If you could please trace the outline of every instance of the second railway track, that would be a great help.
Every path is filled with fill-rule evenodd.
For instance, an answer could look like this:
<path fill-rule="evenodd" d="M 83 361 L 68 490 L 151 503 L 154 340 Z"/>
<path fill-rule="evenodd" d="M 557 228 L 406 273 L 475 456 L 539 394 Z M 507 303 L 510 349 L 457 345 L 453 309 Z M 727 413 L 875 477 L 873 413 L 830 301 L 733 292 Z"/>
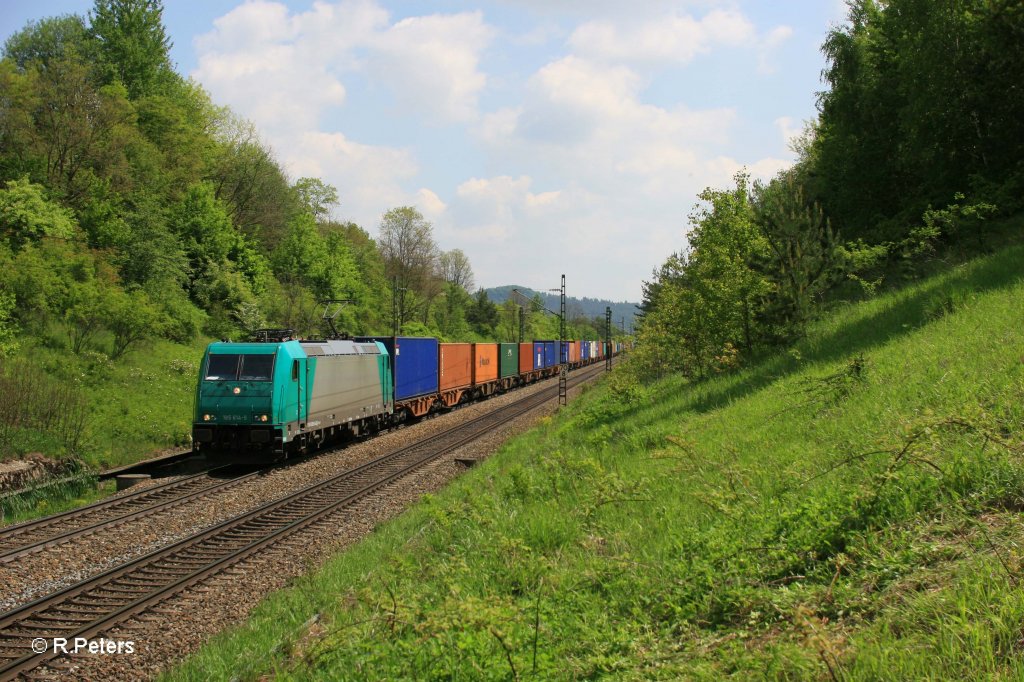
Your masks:
<path fill-rule="evenodd" d="M 0 679 L 8 679 L 33 669 L 57 656 L 51 649 L 38 653 L 31 648 L 32 640 L 60 637 L 72 642 L 76 638 L 92 639 L 122 622 L 236 564 L 283 539 L 322 520 L 426 465 L 440 456 L 462 446 L 539 407 L 557 395 L 557 388 L 551 387 L 450 430 L 431 436 L 241 515 L 178 542 L 145 555 L 55 593 L 0 615 Z M 585 370 L 569 382 L 575 385 L 600 374 L 600 370 Z"/>
<path fill-rule="evenodd" d="M 171 509 L 184 503 L 215 494 L 238 485 L 262 473 L 258 471 L 225 479 L 216 478 L 207 472 L 168 482 L 130 494 L 105 500 L 73 510 L 0 529 L 0 564 L 12 561 L 27 554 L 123 523 Z M 226 467 L 216 471 L 225 471 Z"/>

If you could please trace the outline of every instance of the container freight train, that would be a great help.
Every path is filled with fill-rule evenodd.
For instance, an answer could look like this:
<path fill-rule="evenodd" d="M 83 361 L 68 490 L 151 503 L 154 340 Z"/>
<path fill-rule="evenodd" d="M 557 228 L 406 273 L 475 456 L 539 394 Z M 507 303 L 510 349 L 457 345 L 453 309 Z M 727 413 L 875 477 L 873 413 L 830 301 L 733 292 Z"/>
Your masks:
<path fill-rule="evenodd" d="M 559 374 L 562 353 L 571 369 L 604 360 L 607 353 L 618 354 L 622 345 L 590 341 L 568 341 L 559 349 L 559 341 L 534 341 L 530 343 L 439 343 L 437 339 L 416 337 L 364 337 L 353 340 L 279 340 L 246 343 L 218 342 L 209 345 L 203 359 L 196 395 L 193 431 L 193 451 L 237 461 L 272 460 L 307 451 L 339 437 L 358 436 Z"/>

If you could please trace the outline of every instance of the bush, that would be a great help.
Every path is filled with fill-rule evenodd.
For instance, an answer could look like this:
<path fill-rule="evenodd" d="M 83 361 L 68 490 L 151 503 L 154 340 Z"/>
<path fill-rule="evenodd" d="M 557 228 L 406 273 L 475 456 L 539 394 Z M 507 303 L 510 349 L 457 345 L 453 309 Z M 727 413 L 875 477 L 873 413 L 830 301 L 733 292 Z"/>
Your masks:
<path fill-rule="evenodd" d="M 82 441 L 88 417 L 87 401 L 81 391 L 72 383 L 51 379 L 41 367 L 29 362 L 18 361 L 8 363 L 0 368 L 0 459 L 14 451 L 16 442 L 22 443 L 18 450 L 24 451 L 25 443 L 34 443 L 50 454 L 65 454 L 75 452 Z M 64 449 L 63 453 L 52 452 L 59 447 Z"/>

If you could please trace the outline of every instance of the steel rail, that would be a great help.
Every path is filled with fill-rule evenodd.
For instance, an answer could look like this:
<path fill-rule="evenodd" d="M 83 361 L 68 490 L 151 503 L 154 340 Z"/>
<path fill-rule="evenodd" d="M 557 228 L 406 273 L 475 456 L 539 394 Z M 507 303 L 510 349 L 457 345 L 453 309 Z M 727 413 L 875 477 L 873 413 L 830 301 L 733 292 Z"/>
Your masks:
<path fill-rule="evenodd" d="M 218 482 L 208 476 L 208 472 L 140 491 L 135 495 L 116 498 L 16 526 L 0 531 L 0 564 L 7 563 L 28 554 L 137 519 L 153 515 L 201 498 L 223 492 L 263 473 L 263 471 L 255 471 L 244 475 Z M 36 536 L 41 532 L 65 524 L 86 520 L 95 513 L 108 510 L 124 507 L 127 511 L 111 517 L 104 517 L 85 525 L 4 548 L 12 540 L 24 540 L 23 536 Z M 204 476 L 215 483 L 192 491 L 194 484 L 201 483 Z"/>
<path fill-rule="evenodd" d="M 65 589 L 0 615 L 0 679 L 9 679 L 59 655 L 49 649 L 41 653 L 18 654 L 27 647 L 14 644 L 17 639 L 26 642 L 36 637 L 90 638 L 279 541 L 323 519 L 451 451 L 542 405 L 558 394 L 554 386 L 453 429 L 423 439 L 254 510 Z M 574 385 L 602 373 L 593 370 L 580 375 Z M 368 483 L 359 479 L 379 470 Z M 68 628 L 54 628 L 55 623 L 68 623 Z M 349 485 L 359 483 L 354 490 Z"/>
<path fill-rule="evenodd" d="M 102 471 L 96 475 L 101 480 L 106 480 L 120 475 L 132 473 L 146 473 L 167 467 L 195 456 L 194 451 L 190 450 L 163 455 Z"/>

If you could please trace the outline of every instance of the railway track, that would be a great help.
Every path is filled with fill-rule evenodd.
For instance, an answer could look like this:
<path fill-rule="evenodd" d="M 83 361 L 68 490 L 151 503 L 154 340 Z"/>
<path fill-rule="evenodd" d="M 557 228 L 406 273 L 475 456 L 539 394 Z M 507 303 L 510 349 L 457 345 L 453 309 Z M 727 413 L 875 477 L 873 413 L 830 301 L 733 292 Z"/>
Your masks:
<path fill-rule="evenodd" d="M 421 440 L 270 503 L 50 595 L 0 615 L 0 680 L 7 680 L 35 668 L 58 655 L 49 647 L 41 652 L 33 650 L 33 640 L 52 642 L 54 637 L 90 640 L 119 624 L 288 537 L 319 522 L 363 498 L 395 482 L 446 453 L 456 449 L 529 412 L 557 396 L 557 387 L 551 387 L 458 427 Z M 569 382 L 575 386 L 600 373 L 600 368 L 585 370 Z"/>
<path fill-rule="evenodd" d="M 163 470 L 169 469 L 194 457 L 195 453 L 191 449 L 189 450 L 164 455 L 103 471 L 98 474 L 99 480 L 105 480 L 125 474 L 138 473 L 159 473 Z"/>
<path fill-rule="evenodd" d="M 238 485 L 261 473 L 256 471 L 244 475 L 223 480 L 211 476 L 209 472 L 194 475 L 145 489 L 133 494 L 101 501 L 73 510 L 0 529 L 0 564 L 9 562 L 25 555 L 133 520 L 171 509 L 187 502 L 218 493 Z M 225 466 L 217 471 L 229 469 Z"/>

